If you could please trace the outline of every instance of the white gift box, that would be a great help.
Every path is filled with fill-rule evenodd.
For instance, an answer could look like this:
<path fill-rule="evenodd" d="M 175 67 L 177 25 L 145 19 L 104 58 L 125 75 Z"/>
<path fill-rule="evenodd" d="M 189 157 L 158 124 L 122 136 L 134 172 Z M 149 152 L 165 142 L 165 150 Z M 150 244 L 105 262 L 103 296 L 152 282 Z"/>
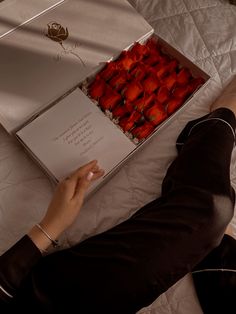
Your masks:
<path fill-rule="evenodd" d="M 96 67 L 115 56 L 134 41 L 139 40 L 152 30 L 151 26 L 144 20 L 126 0 L 70 0 L 61 2 L 53 8 L 24 24 L 0 39 L 0 122 L 7 131 L 11 133 L 17 129 L 41 109 L 47 106 L 74 86 Z M 57 41 L 57 34 L 53 40 L 48 37 L 50 30 L 59 26 L 58 36 L 61 41 Z"/>
<path fill-rule="evenodd" d="M 118 170 L 121 165 L 163 127 L 173 119 L 188 103 L 188 98 L 177 111 L 156 127 L 154 132 L 144 141 L 138 145 L 113 122 L 111 116 L 106 116 L 94 102 L 79 88 L 84 80 L 91 80 L 104 66 L 108 61 L 115 60 L 123 50 L 131 48 L 135 42 L 145 43 L 151 37 L 155 38 L 163 51 L 169 56 L 177 59 L 180 65 L 189 69 L 193 77 L 202 77 L 207 84 L 209 76 L 184 56 L 155 34 L 152 28 L 134 9 L 127 1 L 113 0 L 73 0 L 63 2 L 48 11 L 16 29 L 0 39 L 0 63 L 2 70 L 0 78 L 0 120 L 5 129 L 20 140 L 30 154 L 52 178 L 58 181 L 65 177 L 75 169 L 93 159 L 97 159 L 100 165 L 105 171 L 105 175 L 91 187 L 89 193 L 95 190 L 112 175 Z M 191 97 L 200 90 L 199 88 Z"/>

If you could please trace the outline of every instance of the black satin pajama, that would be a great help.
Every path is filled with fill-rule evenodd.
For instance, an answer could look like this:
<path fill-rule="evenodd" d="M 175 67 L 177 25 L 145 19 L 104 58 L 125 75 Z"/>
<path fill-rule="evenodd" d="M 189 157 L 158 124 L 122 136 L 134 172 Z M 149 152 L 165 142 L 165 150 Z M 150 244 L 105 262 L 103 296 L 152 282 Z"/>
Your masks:
<path fill-rule="evenodd" d="M 210 252 L 222 243 L 225 229 L 232 218 L 234 207 L 234 192 L 231 186 L 229 171 L 232 151 L 235 140 L 234 132 L 236 125 L 235 116 L 230 110 L 221 108 L 202 118 L 189 122 L 179 136 L 177 142 L 178 156 L 170 166 L 163 181 L 161 197 L 148 204 L 135 213 L 130 219 L 99 235 L 92 237 L 69 249 L 57 252 L 40 259 L 23 282 L 10 305 L 30 311 L 45 313 L 73 313 L 90 314 L 94 313 L 111 314 L 131 314 L 148 305 L 186 274 L 194 270 L 199 270 L 198 265 L 203 259 L 207 260 Z M 14 281 L 9 283 L 6 275 L 2 274 L 5 289 L 14 290 Z M 20 248 L 14 252 L 19 255 Z M 5 252 L 5 264 L 8 257 Z M 196 273 L 193 278 L 198 278 Z M 0 268 L 2 262 L 0 258 Z M 199 298 L 203 298 L 199 293 Z M 29 241 L 25 239 L 20 241 Z"/>

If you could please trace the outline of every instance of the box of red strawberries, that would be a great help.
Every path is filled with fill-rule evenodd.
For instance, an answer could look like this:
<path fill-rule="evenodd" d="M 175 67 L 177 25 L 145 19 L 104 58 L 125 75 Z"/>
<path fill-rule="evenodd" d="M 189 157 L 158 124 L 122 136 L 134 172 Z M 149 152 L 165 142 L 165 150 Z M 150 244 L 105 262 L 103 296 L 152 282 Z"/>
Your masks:
<path fill-rule="evenodd" d="M 135 43 L 89 75 L 37 116 L 23 127 L 17 131 L 16 136 L 50 175 L 57 180 L 65 177 L 76 167 L 94 159 L 98 160 L 100 165 L 105 171 L 105 175 L 91 187 L 89 194 L 107 180 L 132 155 L 140 148 L 165 125 L 169 122 L 189 103 L 189 99 L 199 91 L 204 84 L 209 80 L 209 76 L 166 42 L 154 34 L 149 34 L 142 41 Z"/>
<path fill-rule="evenodd" d="M 150 38 L 146 39 L 143 43 L 137 42 L 127 49 L 122 51 L 118 57 L 106 63 L 102 68 L 82 82 L 80 86 L 82 90 L 101 110 L 123 132 L 137 145 L 144 142 L 148 138 L 155 134 L 158 129 L 168 122 L 187 104 L 189 99 L 208 81 L 209 77 L 208 75 L 157 35 L 153 34 Z"/>

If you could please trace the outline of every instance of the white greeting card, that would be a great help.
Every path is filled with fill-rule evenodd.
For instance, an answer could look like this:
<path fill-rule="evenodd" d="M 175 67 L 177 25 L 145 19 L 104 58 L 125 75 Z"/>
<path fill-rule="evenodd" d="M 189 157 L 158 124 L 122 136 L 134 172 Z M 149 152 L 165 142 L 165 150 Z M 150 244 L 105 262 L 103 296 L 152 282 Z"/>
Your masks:
<path fill-rule="evenodd" d="M 31 152 L 48 173 L 49 173 L 57 180 L 62 179 L 74 170 L 92 160 L 97 159 L 100 165 L 105 171 L 106 176 L 113 169 L 137 147 L 127 138 L 122 131 L 118 129 L 84 93 L 78 87 L 55 105 L 51 107 L 40 115 L 30 123 L 16 133 L 17 136 Z M 93 185 L 93 189 L 99 184 L 102 179 Z"/>

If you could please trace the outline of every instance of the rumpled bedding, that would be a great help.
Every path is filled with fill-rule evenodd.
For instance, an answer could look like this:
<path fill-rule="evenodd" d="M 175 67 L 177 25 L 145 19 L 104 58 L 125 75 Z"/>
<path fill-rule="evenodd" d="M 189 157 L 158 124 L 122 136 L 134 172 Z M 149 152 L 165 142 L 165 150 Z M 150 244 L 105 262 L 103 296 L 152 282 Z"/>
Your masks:
<path fill-rule="evenodd" d="M 68 247 L 91 236 L 102 232 L 127 219 L 142 206 L 160 195 L 162 181 L 168 166 L 176 156 L 175 141 L 180 131 L 189 120 L 191 120 L 209 112 L 209 106 L 236 72 L 236 6 L 231 5 L 225 0 L 130 0 L 130 2 L 137 10 L 153 27 L 158 35 L 164 39 L 195 63 L 211 76 L 210 82 L 198 93 L 172 122 L 166 126 L 129 160 L 114 177 L 97 191 L 91 198 L 87 200 L 74 224 L 61 236 L 62 247 Z M 52 195 L 54 187 L 53 183 L 31 159 L 17 142 L 0 126 L 0 255 L 18 239 L 27 232 L 32 225 L 39 221 L 45 212 Z M 202 314 L 190 273 L 162 295 L 152 304 L 146 308 L 140 310 L 138 314 L 178 314 Z M 232 158 L 231 171 L 232 186 L 236 189 L 236 155 L 234 150 Z M 236 215 L 232 222 L 233 231 L 236 238 Z"/>

